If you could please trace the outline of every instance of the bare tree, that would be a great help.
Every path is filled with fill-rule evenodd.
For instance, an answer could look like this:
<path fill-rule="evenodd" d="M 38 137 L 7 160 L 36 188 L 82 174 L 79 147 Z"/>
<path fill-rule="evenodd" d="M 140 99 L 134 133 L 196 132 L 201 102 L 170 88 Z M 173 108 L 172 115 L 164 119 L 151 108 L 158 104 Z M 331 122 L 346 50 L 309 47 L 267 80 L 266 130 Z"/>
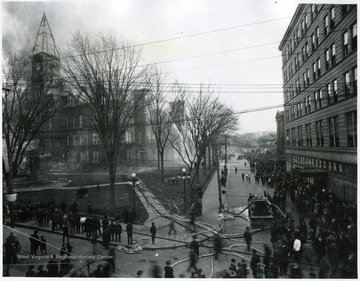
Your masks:
<path fill-rule="evenodd" d="M 184 93 L 181 91 L 173 91 L 167 82 L 167 78 L 165 73 L 155 69 L 147 82 L 147 87 L 149 90 L 149 95 L 148 110 L 150 118 L 150 124 L 156 140 L 156 145 L 158 153 L 161 173 L 161 182 L 165 182 L 164 173 L 164 161 L 165 151 L 168 144 L 170 135 L 175 121 L 178 116 L 180 109 L 177 103 L 181 101 Z M 172 95 L 172 97 L 168 96 Z"/>
<path fill-rule="evenodd" d="M 59 109 L 61 105 L 60 100 L 57 99 L 57 95 L 61 90 L 61 84 L 58 77 L 49 77 L 50 73 L 40 82 L 33 82 L 30 78 L 30 62 L 28 59 L 20 58 L 9 53 L 7 60 L 2 69 L 4 82 L 3 87 L 2 103 L 3 107 L 2 122 L 2 130 L 6 148 L 6 152 L 3 156 L 3 173 L 7 185 L 9 189 L 13 189 L 13 179 L 17 176 L 20 165 L 23 160 L 30 143 L 34 142 L 39 136 L 41 130 L 56 113 Z"/>
<path fill-rule="evenodd" d="M 141 52 L 134 47 L 121 43 L 112 35 L 107 35 L 99 34 L 95 36 L 84 35 L 79 32 L 74 34 L 69 48 L 65 54 L 64 63 L 65 72 L 69 78 L 68 81 L 73 88 L 77 90 L 81 100 L 86 106 L 92 129 L 96 131 L 106 153 L 108 163 L 110 187 L 110 208 L 115 208 L 115 182 L 117 163 L 120 150 L 126 131 L 139 124 L 134 124 L 137 114 L 144 110 L 145 104 L 146 91 L 140 87 L 146 80 L 146 68 L 139 67 Z"/>
<path fill-rule="evenodd" d="M 237 117 L 232 110 L 220 102 L 219 98 L 213 98 L 213 92 L 210 85 L 206 87 L 200 84 L 199 92 L 193 101 L 188 101 L 186 108 L 186 115 L 185 119 L 186 127 L 186 132 L 182 134 L 183 140 L 186 140 L 187 145 L 191 145 L 194 149 L 190 158 L 186 152 L 187 165 L 191 164 L 191 171 L 194 166 L 195 168 L 195 172 L 192 177 L 191 184 L 193 186 L 195 179 L 198 184 L 199 182 L 199 169 L 206 153 L 206 149 L 211 146 L 217 139 L 219 135 L 235 129 L 237 124 Z M 179 144 L 175 141 L 172 141 L 172 144 Z M 177 140 L 180 138 L 173 138 L 172 140 Z M 181 156 L 185 159 L 183 152 Z M 179 149 L 176 150 L 181 153 Z"/>

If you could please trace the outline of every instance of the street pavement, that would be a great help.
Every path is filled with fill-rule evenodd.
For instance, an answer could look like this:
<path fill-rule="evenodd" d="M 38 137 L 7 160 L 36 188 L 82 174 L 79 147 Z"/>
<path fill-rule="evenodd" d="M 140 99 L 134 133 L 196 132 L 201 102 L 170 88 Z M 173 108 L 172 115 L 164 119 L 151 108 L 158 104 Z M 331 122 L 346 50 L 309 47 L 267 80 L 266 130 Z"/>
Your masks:
<path fill-rule="evenodd" d="M 231 258 L 236 258 L 238 263 L 242 258 L 249 262 L 251 255 L 246 250 L 242 236 L 246 226 L 251 226 L 246 211 L 240 216 L 220 223 L 218 219 L 219 201 L 217 179 L 215 172 L 203 194 L 203 211 L 202 216 L 196 219 L 196 229 L 194 230 L 188 218 L 184 218 L 168 212 L 166 206 L 162 205 L 142 181 L 135 190 L 149 214 L 148 220 L 142 225 L 134 225 L 133 243 L 138 244 L 144 249 L 140 252 L 130 253 L 123 251 L 127 241 L 126 234 L 123 230 L 121 243 L 112 243 L 117 247 L 115 263 L 116 267 L 113 277 L 136 277 L 136 272 L 141 269 L 144 273 L 141 277 L 152 277 L 151 272 L 152 266 L 149 261 L 154 261 L 163 269 L 166 261 L 170 260 L 174 270 L 175 277 L 191 277 L 187 270 L 189 265 L 189 245 L 193 234 L 197 233 L 197 239 L 200 243 L 200 256 L 197 264 L 203 271 L 207 277 L 221 277 L 223 271 L 229 268 Z M 249 193 L 262 195 L 264 190 L 273 195 L 274 189 L 255 183 L 252 174 L 251 183 L 242 182 L 241 173 L 250 173 L 249 163 L 244 167 L 244 161 L 230 161 L 231 169 L 227 189 L 227 200 L 230 211 L 237 213 L 246 207 Z M 101 257 L 109 252 L 99 243 L 96 248 L 97 254 L 93 256 L 91 243 L 82 233 L 71 238 L 70 242 L 73 247 L 73 255 L 78 257 L 73 260 L 74 267 L 85 264 L 88 259 L 95 261 L 90 265 L 90 271 L 95 270 L 97 265 L 102 262 Z M 30 254 L 29 236 L 37 226 L 36 222 L 31 221 L 11 229 L 7 226 L 3 226 L 3 241 L 12 230 L 21 242 L 22 248 L 20 254 L 24 256 Z M 58 232 L 51 232 L 50 227 L 41 227 L 38 235 L 44 235 L 48 242 L 48 253 L 58 253 L 62 243 L 62 234 Z M 10 276 L 25 276 L 28 264 L 44 264 L 44 258 L 20 258 L 18 264 L 10 267 Z M 270 235 L 269 230 L 263 230 L 253 235 L 253 241 L 252 246 L 262 252 L 264 243 L 270 244 Z M 223 251 L 217 260 L 214 260 L 214 251 L 212 247 L 213 243 L 211 237 L 222 228 L 223 246 Z M 152 245 L 149 230 L 152 221 L 157 228 L 157 238 Z M 175 226 L 177 233 L 169 235 L 169 218 L 175 219 Z M 287 202 L 287 208 L 292 208 L 291 201 Z M 238 172 L 233 172 L 236 165 Z M 296 223 L 297 214 L 294 214 Z M 252 277 L 251 272 L 247 277 Z"/>

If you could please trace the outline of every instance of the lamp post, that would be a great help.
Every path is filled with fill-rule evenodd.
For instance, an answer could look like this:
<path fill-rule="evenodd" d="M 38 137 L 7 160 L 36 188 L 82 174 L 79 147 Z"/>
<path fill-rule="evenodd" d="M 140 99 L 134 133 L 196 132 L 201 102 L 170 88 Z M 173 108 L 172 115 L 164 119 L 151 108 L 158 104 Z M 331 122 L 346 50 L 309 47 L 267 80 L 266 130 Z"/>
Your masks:
<path fill-rule="evenodd" d="M 137 179 L 136 177 L 136 173 L 132 173 L 132 175 L 130 176 L 132 176 L 133 192 L 133 214 L 135 214 L 135 184 Z"/>
<path fill-rule="evenodd" d="M 186 170 L 184 167 L 182 170 L 183 175 L 184 191 L 184 213 L 186 216 L 187 208 L 187 203 L 186 188 Z"/>

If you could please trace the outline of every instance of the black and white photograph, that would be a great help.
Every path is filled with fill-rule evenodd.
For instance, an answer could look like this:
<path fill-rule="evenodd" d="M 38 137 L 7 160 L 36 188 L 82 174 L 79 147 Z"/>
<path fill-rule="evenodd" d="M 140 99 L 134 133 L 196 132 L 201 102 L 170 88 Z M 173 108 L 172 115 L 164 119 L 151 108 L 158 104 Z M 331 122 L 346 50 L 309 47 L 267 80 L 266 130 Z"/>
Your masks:
<path fill-rule="evenodd" d="M 60 1 L 1 1 L 2 35 L 2 236 L 3 248 L 2 277 L 89 278 L 186 278 L 358 279 L 357 184 L 357 61 L 357 1 L 259 0 L 125 0 Z"/>

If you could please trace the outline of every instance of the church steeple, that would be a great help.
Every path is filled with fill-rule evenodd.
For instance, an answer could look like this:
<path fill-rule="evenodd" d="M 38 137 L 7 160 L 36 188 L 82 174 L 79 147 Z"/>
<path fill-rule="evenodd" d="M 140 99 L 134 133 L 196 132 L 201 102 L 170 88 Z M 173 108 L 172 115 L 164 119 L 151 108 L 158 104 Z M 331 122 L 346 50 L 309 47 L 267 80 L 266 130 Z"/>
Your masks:
<path fill-rule="evenodd" d="M 50 26 L 44 11 L 40 24 L 38 32 L 36 37 L 35 44 L 32 51 L 32 82 L 37 84 L 46 82 L 53 81 L 54 78 L 58 78 L 60 74 L 60 56 L 55 43 L 55 40 L 51 31 Z"/>
<path fill-rule="evenodd" d="M 34 55 L 41 52 L 46 53 L 55 57 L 59 58 L 59 53 L 57 49 L 53 35 L 45 13 L 45 11 L 44 11 L 36 38 L 35 44 L 32 51 Z"/>

